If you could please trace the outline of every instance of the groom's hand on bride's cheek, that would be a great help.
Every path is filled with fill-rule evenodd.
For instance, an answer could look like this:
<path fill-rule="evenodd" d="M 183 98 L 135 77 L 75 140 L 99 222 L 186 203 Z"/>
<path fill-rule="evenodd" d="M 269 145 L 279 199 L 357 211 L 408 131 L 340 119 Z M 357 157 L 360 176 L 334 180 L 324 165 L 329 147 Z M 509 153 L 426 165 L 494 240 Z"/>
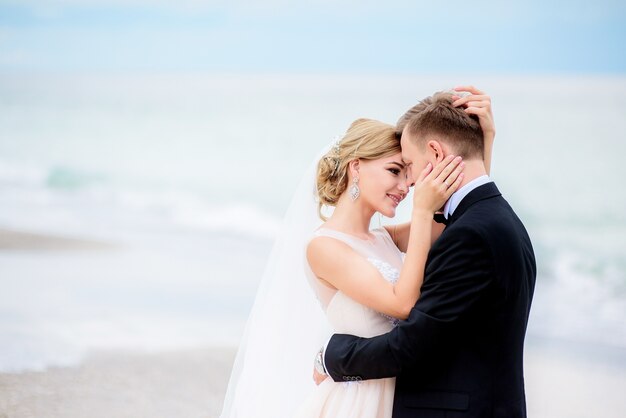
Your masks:
<path fill-rule="evenodd" d="M 313 379 L 316 385 L 319 385 L 329 376 L 318 373 L 314 368 L 313 373 Z"/>

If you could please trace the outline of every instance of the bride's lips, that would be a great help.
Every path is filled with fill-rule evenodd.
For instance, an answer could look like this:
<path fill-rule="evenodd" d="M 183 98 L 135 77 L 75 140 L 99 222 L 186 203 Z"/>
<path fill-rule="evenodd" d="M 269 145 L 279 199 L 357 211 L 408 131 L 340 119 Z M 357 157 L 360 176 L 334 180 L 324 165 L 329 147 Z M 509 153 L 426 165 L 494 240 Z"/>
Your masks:
<path fill-rule="evenodd" d="M 387 194 L 387 198 L 388 197 L 394 202 L 394 206 L 398 206 L 401 201 L 403 200 L 404 196 L 402 195 L 391 194 Z"/>

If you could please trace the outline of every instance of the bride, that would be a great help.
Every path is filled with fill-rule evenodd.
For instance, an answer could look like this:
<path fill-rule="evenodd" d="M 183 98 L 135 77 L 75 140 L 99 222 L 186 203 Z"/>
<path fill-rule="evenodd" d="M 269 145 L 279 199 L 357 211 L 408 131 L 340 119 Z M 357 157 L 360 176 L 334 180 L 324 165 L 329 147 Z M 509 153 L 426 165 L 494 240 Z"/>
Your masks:
<path fill-rule="evenodd" d="M 338 384 L 328 379 L 316 387 L 310 377 L 310 359 L 333 331 L 368 337 L 388 332 L 399 320 L 405 319 L 418 298 L 430 244 L 442 231 L 441 225 L 433 223 L 433 214 L 440 209 L 462 181 L 463 162 L 458 158 L 449 158 L 435 167 L 427 167 L 420 175 L 414 189 L 411 222 L 403 225 L 370 229 L 371 219 L 376 212 L 393 218 L 397 206 L 408 195 L 407 167 L 402 160 L 399 137 L 394 127 L 374 120 L 360 119 L 352 123 L 345 135 L 329 149 L 325 150 L 317 163 L 311 167 L 295 193 L 259 288 L 235 362 L 221 418 L 353 417 L 390 418 L 392 409 L 395 378 L 359 382 L 357 377 Z M 488 96 L 476 95 L 457 99 L 456 104 L 479 116 L 485 135 L 486 156 L 490 156 L 493 137 Z M 426 98 L 400 119 L 399 126 L 429 103 Z M 324 208 L 335 208 L 328 218 L 324 215 Z"/>

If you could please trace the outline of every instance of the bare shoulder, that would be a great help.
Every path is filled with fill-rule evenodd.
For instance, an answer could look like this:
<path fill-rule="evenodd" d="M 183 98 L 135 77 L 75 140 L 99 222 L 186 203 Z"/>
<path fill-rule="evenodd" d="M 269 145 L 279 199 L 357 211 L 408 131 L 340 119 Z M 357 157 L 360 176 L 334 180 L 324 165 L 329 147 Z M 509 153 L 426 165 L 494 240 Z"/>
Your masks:
<path fill-rule="evenodd" d="M 383 227 L 387 232 L 391 238 L 394 243 L 401 251 L 406 252 L 407 248 L 410 229 L 410 223 L 408 222 L 403 224 L 387 225 Z"/>
<path fill-rule="evenodd" d="M 353 251 L 351 247 L 345 243 L 337 239 L 326 236 L 318 236 L 310 241 L 307 247 L 307 258 L 311 267 L 315 272 L 316 268 L 322 268 L 340 261 L 351 254 Z"/>
<path fill-rule="evenodd" d="M 398 225 L 384 225 L 383 228 L 392 238 L 394 241 L 395 243 L 395 237 L 397 226 Z"/>
<path fill-rule="evenodd" d="M 312 271 L 319 278 L 328 281 L 337 287 L 337 280 L 343 280 L 353 271 L 363 268 L 362 263 L 369 264 L 364 258 L 357 253 L 354 249 L 344 242 L 335 238 L 326 236 L 319 236 L 310 241 L 307 248 L 307 260 Z"/>

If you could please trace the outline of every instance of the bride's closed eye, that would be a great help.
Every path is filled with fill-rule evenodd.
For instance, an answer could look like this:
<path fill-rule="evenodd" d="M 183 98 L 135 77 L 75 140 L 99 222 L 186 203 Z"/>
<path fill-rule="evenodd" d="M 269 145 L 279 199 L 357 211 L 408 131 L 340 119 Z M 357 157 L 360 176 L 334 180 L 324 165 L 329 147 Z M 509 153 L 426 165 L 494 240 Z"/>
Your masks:
<path fill-rule="evenodd" d="M 394 168 L 390 168 L 387 170 L 396 176 L 400 174 L 401 170 L 399 169 Z"/>

